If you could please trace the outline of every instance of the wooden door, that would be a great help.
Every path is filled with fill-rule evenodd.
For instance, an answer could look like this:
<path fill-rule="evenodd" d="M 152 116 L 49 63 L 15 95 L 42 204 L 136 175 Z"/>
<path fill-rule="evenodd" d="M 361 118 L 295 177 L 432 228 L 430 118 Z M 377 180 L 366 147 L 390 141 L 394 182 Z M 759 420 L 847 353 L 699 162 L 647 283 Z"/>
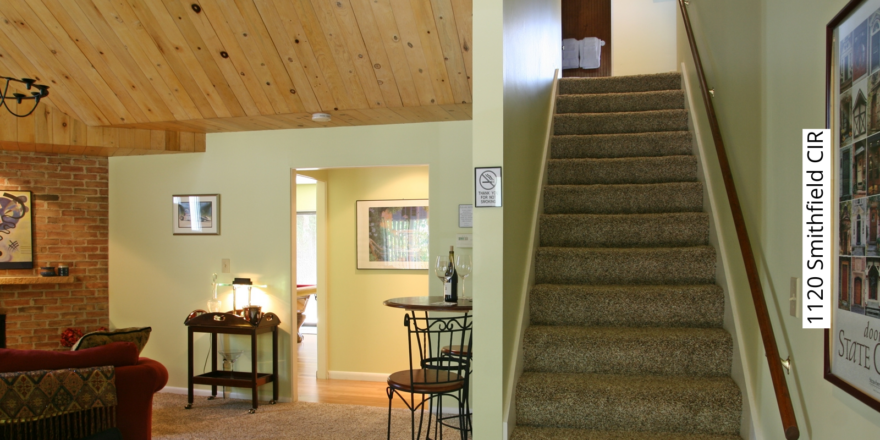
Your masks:
<path fill-rule="evenodd" d="M 562 0 L 562 39 L 571 38 L 579 40 L 588 37 L 596 37 L 606 42 L 601 49 L 600 65 L 599 69 L 565 69 L 561 72 L 563 77 L 596 77 L 611 76 L 611 0 Z"/>

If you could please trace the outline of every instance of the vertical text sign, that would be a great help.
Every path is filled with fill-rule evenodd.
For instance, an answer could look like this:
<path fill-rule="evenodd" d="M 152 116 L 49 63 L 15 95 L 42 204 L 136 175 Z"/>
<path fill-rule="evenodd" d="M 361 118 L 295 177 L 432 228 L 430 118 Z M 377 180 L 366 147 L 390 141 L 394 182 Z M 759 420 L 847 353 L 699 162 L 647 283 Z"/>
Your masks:
<path fill-rule="evenodd" d="M 830 129 L 803 129 L 803 186 L 802 241 L 803 263 L 803 328 L 829 328 L 831 300 L 833 293 L 833 282 L 831 276 L 831 265 L 833 256 L 831 223 L 833 219 L 832 192 L 832 171 L 833 154 Z"/>

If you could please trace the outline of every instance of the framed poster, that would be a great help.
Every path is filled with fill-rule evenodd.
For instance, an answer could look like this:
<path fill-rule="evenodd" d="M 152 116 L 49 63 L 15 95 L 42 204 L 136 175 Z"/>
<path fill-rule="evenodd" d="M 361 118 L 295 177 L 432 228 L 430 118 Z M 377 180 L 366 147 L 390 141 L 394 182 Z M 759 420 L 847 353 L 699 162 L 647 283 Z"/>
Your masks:
<path fill-rule="evenodd" d="M 0 197 L 0 233 L 0 269 L 33 269 L 34 265 L 33 254 L 32 195 L 30 191 L 3 191 Z"/>
<path fill-rule="evenodd" d="M 357 269 L 400 269 L 427 270 L 429 266 L 429 215 L 428 199 L 418 200 L 376 200 L 356 202 Z"/>
<path fill-rule="evenodd" d="M 220 235 L 220 194 L 211 194 L 209 195 L 172 195 L 173 212 L 172 227 L 174 235 Z"/>
<path fill-rule="evenodd" d="M 836 155 L 833 167 L 835 190 L 834 227 L 835 241 L 832 268 L 834 281 L 830 329 L 825 330 L 824 346 L 824 378 L 879 412 L 880 410 L 880 360 L 874 356 L 880 355 L 880 246 L 880 95 L 880 0 L 852 0 L 829 23 L 826 29 L 826 128 L 831 129 Z"/>

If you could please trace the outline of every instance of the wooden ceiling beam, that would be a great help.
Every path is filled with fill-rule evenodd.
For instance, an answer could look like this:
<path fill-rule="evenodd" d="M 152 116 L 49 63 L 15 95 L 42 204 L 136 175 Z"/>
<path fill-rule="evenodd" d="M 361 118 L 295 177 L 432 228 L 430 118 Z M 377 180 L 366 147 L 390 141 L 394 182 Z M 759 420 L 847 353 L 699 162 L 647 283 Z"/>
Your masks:
<path fill-rule="evenodd" d="M 17 118 L 4 110 L 0 110 L 0 150 L 15 151 L 32 151 L 105 156 L 134 155 L 179 152 L 204 152 L 206 148 L 206 138 L 204 133 L 181 132 L 175 131 L 109 127 L 91 127 L 51 106 L 41 102 L 32 115 L 24 118 Z"/>

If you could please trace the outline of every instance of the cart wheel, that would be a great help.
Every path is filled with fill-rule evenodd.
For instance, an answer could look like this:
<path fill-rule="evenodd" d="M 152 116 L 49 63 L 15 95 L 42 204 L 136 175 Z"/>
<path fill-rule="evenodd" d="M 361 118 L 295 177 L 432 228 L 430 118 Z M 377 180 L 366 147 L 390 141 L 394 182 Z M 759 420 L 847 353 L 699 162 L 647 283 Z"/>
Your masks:
<path fill-rule="evenodd" d="M 188 403 L 185 407 L 185 409 L 192 409 L 192 404 L 190 403 L 189 405 Z"/>
<path fill-rule="evenodd" d="M 213 400 L 217 397 L 215 396 L 210 396 L 206 399 L 208 400 L 211 401 L 209 400 Z"/>
<path fill-rule="evenodd" d="M 271 400 L 269 403 L 273 405 L 275 405 L 277 402 L 275 400 Z"/>
<path fill-rule="evenodd" d="M 256 409 L 254 408 L 251 409 L 247 412 L 250 414 L 254 414 L 256 411 Z"/>

